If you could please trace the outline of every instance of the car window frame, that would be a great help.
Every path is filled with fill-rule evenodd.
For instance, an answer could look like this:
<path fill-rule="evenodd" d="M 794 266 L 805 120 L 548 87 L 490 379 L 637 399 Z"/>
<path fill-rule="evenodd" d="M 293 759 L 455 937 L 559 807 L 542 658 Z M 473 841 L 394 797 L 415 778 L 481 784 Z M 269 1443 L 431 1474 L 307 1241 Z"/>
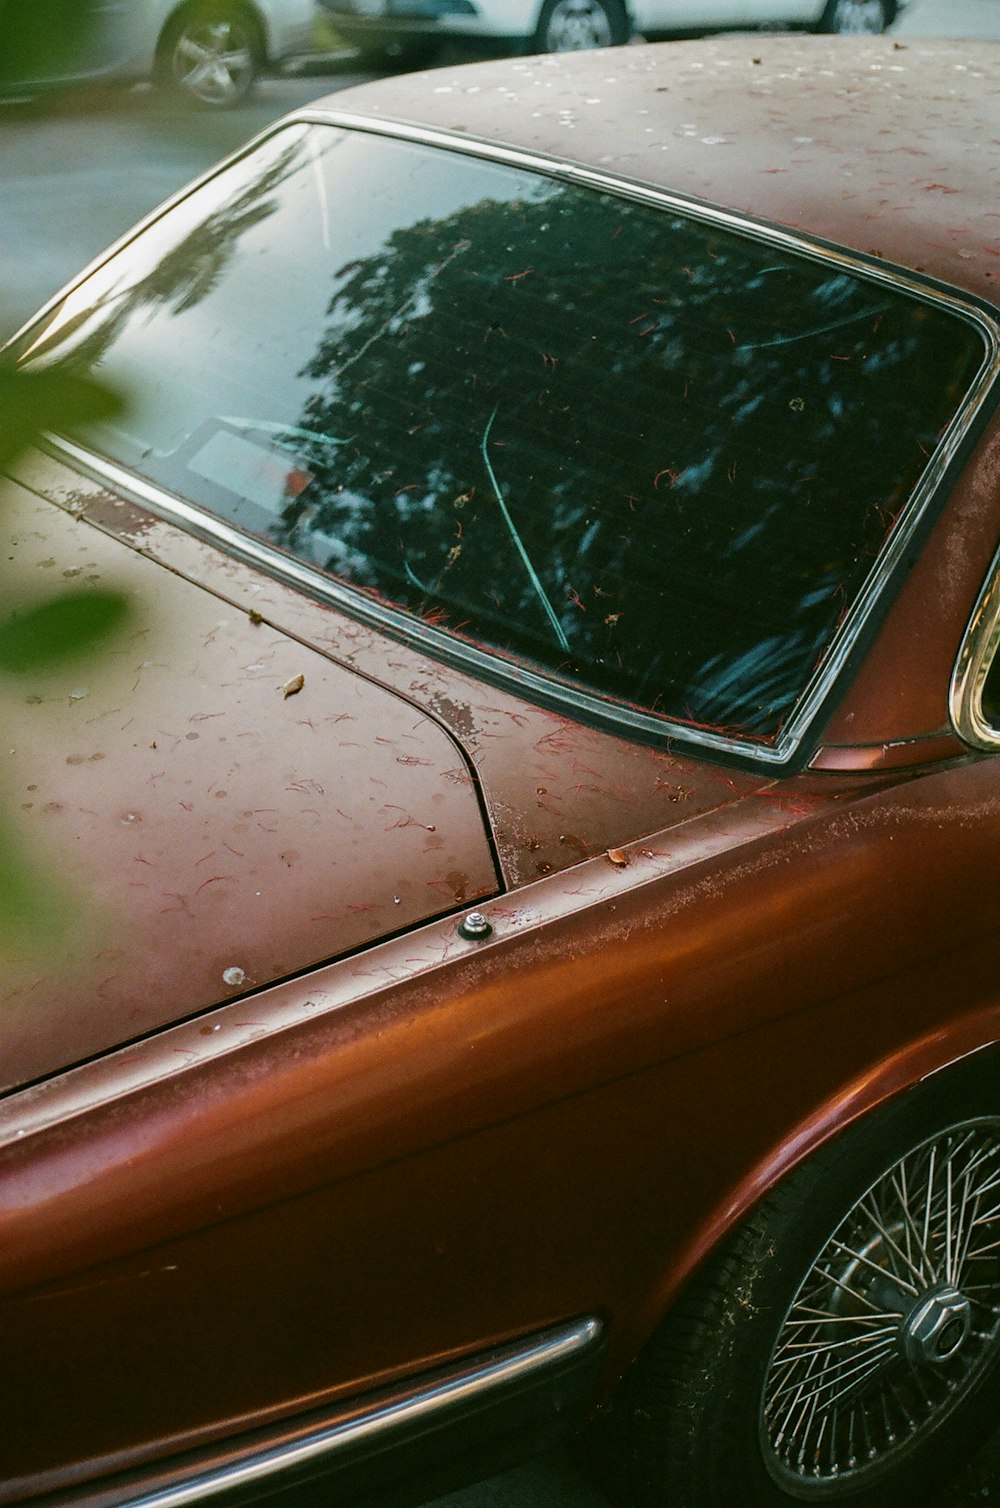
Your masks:
<path fill-rule="evenodd" d="M 108 481 L 151 511 L 300 591 L 486 682 L 496 684 L 547 707 L 637 741 L 681 747 L 755 768 L 791 770 L 806 760 L 837 683 L 880 620 L 891 589 L 945 493 L 946 484 L 973 441 L 1000 380 L 1000 311 L 969 293 L 885 261 L 741 212 L 727 209 L 645 181 L 457 131 L 383 117 L 309 106 L 273 124 L 147 216 L 53 299 L 9 344 L 14 344 L 96 270 L 197 189 L 289 127 L 314 124 L 387 137 L 487 160 L 687 217 L 844 272 L 950 313 L 977 329 L 984 342 L 983 364 L 949 423 L 907 503 L 906 516 L 885 543 L 862 590 L 831 641 L 824 660 L 773 743 L 766 744 L 691 725 L 575 687 L 456 638 L 287 555 L 81 445 L 60 436 L 46 436 L 46 448 L 99 480 Z M 1000 590 L 997 635 L 1000 641 Z"/>
<path fill-rule="evenodd" d="M 952 723 L 960 738 L 971 747 L 985 751 L 1000 750 L 1000 728 L 992 725 L 983 711 L 983 696 L 988 679 L 995 666 L 1000 664 L 1000 547 L 998 547 L 964 635 L 952 676 L 949 698 Z"/>

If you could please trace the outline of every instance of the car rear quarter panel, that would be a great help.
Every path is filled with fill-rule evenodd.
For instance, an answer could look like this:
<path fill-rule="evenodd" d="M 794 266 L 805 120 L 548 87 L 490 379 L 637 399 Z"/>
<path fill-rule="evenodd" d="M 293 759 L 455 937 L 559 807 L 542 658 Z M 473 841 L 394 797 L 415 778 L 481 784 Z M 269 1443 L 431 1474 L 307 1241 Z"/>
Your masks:
<path fill-rule="evenodd" d="M 516 887 L 728 803 L 770 781 L 770 776 L 692 760 L 670 744 L 656 748 L 582 724 L 566 714 L 534 705 L 517 695 L 516 672 L 507 688 L 486 684 L 421 652 L 419 643 L 394 642 L 367 626 L 195 538 L 45 456 L 21 461 L 18 472 L 25 485 L 71 509 L 79 516 L 212 594 L 223 616 L 231 610 L 253 615 L 265 632 L 275 629 L 398 693 L 449 730 L 475 770 L 508 887 Z"/>
<path fill-rule="evenodd" d="M 6 1144 L 0 1158 L 0 1343 L 20 1381 L 1 1448 L 5 1475 L 50 1486 L 75 1474 L 84 1453 L 119 1464 L 330 1398 L 578 1312 L 610 1318 L 609 1377 L 622 1369 L 694 1265 L 771 1180 L 839 1126 L 917 1076 L 998 1036 L 994 957 L 1000 902 L 988 880 L 1000 831 L 996 765 L 988 756 L 886 782 L 806 776 L 626 849 L 627 865 L 598 857 L 489 906 L 496 933 L 487 944 L 464 944 L 446 921 L 220 1012 L 8 1103 L 0 1113 Z M 130 1093 L 116 1095 L 115 1073 L 132 1074 Z"/>
<path fill-rule="evenodd" d="M 496 892 L 499 882 L 475 784 L 463 753 L 433 716 L 155 564 L 124 543 L 12 486 L 3 493 L 3 590 L 8 603 L 54 592 L 61 586 L 117 586 L 132 602 L 131 620 L 97 663 L 63 662 L 9 683 L 0 771 L 13 813 L 5 819 L 6 834 L 62 880 L 59 903 L 76 925 L 20 941 L 0 959 L 0 1009 L 4 1024 L 0 1085 L 29 1081 L 239 994 Z"/>
<path fill-rule="evenodd" d="M 1000 425 L 995 414 L 953 486 L 946 509 L 937 520 L 838 707 L 833 712 L 823 734 L 824 745 L 868 745 L 942 733 L 950 728 L 948 697 L 952 673 L 959 646 L 997 547 L 1000 506 Z"/>

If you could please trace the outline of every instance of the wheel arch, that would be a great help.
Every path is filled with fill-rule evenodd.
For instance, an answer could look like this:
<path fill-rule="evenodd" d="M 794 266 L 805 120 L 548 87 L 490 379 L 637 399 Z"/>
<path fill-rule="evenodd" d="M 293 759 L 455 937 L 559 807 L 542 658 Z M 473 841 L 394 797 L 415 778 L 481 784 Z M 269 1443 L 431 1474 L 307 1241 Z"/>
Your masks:
<path fill-rule="evenodd" d="M 681 1295 L 709 1259 L 716 1255 L 752 1211 L 779 1183 L 834 1138 L 873 1114 L 932 1083 L 979 1084 L 990 1077 L 996 1083 L 1000 1105 L 1000 1024 L 997 1006 L 953 1020 L 944 1030 L 934 1030 L 864 1069 L 789 1129 L 785 1137 L 725 1192 L 663 1273 L 644 1310 L 636 1318 L 637 1330 L 627 1338 L 633 1355 L 641 1351 Z"/>
<path fill-rule="evenodd" d="M 251 20 L 258 39 L 260 61 L 269 61 L 272 52 L 271 37 L 266 17 L 251 0 L 229 0 L 233 8 L 242 12 Z M 185 15 L 198 11 L 204 4 L 204 0 L 179 0 L 164 18 L 156 43 L 155 55 L 158 63 L 162 60 L 171 34 L 178 23 Z"/>

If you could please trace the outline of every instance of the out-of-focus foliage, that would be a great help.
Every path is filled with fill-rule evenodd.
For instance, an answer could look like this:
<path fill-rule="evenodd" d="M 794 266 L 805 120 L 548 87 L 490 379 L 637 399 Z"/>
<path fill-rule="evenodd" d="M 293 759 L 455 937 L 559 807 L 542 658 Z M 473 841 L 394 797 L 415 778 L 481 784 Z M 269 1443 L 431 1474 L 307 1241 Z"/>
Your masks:
<path fill-rule="evenodd" d="M 0 359 L 0 469 L 4 469 L 45 430 L 65 431 L 101 418 L 110 417 L 121 409 L 120 399 L 95 382 L 55 368 L 35 373 L 18 370 L 11 362 Z"/>
<path fill-rule="evenodd" d="M 42 601 L 12 600 L 9 591 L 0 596 L 0 672 L 24 677 L 91 649 L 124 618 L 128 607 L 120 593 L 73 590 Z M 79 72 L 85 63 L 97 28 L 92 0 L 0 0 L 0 95 L 15 93 L 23 86 Z M 80 424 L 115 413 L 121 406 L 117 398 L 101 386 L 56 369 L 36 374 L 18 371 L 0 356 L 0 473 L 4 470 L 48 428 L 68 432 Z M 73 900 L 15 839 L 12 826 L 0 808 L 0 952 L 11 952 L 29 937 L 66 935 L 73 911 Z"/>
<path fill-rule="evenodd" d="M 24 675 L 57 662 L 86 653 L 101 639 L 123 620 L 126 610 L 125 598 L 115 592 L 95 590 L 86 592 L 66 593 L 38 604 L 29 604 L 0 623 L 0 671 Z"/>
<path fill-rule="evenodd" d="M 0 598 L 0 674 L 16 675 L 22 684 L 27 676 L 90 652 L 127 617 L 128 603 L 123 595 L 108 590 L 76 588 L 37 600 L 26 596 L 13 601 L 6 591 Z M 54 368 L 38 374 L 19 371 L 0 359 L 0 471 L 6 468 L 46 430 L 70 431 L 82 423 L 120 411 L 121 400 L 100 385 Z M 50 875 L 29 856 L 12 834 L 12 827 L 0 810 L 0 951 L 14 950 L 29 937 L 44 934 L 54 940 L 72 920 L 73 903 Z"/>
<path fill-rule="evenodd" d="M 56 79 L 79 70 L 86 63 L 89 48 L 97 30 L 94 0 L 0 0 L 0 90 L 9 90 L 34 81 Z"/>
<path fill-rule="evenodd" d="M 27 600 L 12 601 L 8 594 L 0 602 L 0 672 L 24 675 L 86 652 L 123 620 L 127 604 L 120 594 L 105 590 L 76 588 L 38 602 Z M 0 472 L 7 468 L 48 429 L 68 434 L 80 425 L 118 413 L 123 406 L 119 398 L 96 382 L 56 368 L 37 373 L 22 371 L 0 357 Z"/>
<path fill-rule="evenodd" d="M 54 946 L 69 934 L 76 911 L 73 896 L 19 844 L 12 842 L 8 824 L 0 812 L 0 961 L 5 955 L 14 956 L 30 941 L 44 938 Z"/>

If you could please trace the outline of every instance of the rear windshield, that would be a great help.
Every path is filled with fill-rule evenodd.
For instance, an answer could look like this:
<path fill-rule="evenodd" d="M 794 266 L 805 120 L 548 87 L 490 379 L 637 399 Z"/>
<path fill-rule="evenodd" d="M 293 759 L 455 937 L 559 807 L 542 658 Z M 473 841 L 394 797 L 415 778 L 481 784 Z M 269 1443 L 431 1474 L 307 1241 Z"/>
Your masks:
<path fill-rule="evenodd" d="M 21 343 L 35 362 L 69 358 L 132 394 L 126 423 L 93 430 L 87 443 L 116 462 L 354 588 L 366 614 L 384 603 L 419 635 L 424 624 L 550 679 L 666 718 L 770 745 L 813 682 L 984 356 L 983 339 L 969 322 L 842 268 L 675 212 L 441 148 L 331 126 L 290 126 L 196 191 L 93 276 Z"/>

